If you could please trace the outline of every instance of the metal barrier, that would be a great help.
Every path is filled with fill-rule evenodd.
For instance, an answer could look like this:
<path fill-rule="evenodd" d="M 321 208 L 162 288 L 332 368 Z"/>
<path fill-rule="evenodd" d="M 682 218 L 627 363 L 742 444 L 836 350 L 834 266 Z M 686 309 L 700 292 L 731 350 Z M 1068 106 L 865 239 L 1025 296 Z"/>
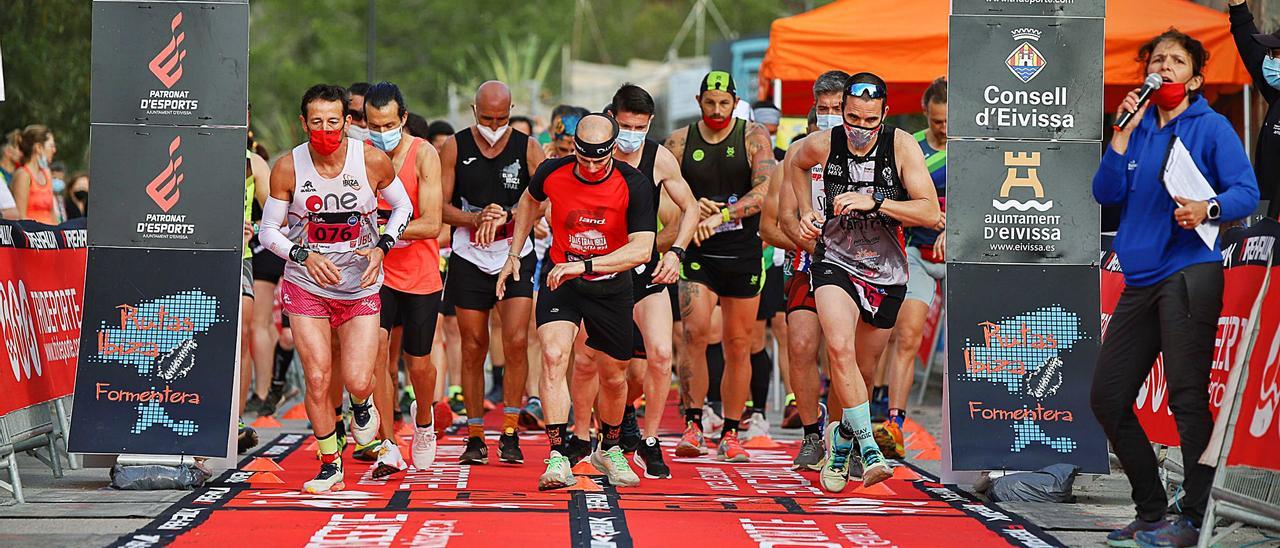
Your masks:
<path fill-rule="evenodd" d="M 69 456 L 66 450 L 66 435 L 68 431 L 69 421 L 63 397 L 14 411 L 0 418 L 0 470 L 7 470 L 8 481 L 0 480 L 0 488 L 10 491 L 18 503 L 25 502 L 17 459 L 19 453 L 25 452 L 51 468 L 55 477 L 63 477 L 62 459 L 66 458 L 70 468 L 78 468 L 78 462 Z"/>

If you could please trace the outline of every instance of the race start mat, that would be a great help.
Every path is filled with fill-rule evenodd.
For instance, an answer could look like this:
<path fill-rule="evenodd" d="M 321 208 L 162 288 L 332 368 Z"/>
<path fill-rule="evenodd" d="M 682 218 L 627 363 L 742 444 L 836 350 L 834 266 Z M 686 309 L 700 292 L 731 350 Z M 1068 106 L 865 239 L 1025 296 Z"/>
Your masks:
<path fill-rule="evenodd" d="M 765 546 L 774 545 L 843 546 L 1059 546 L 1063 544 L 1020 517 L 985 503 L 908 465 L 898 467 L 893 478 L 868 490 L 853 482 L 838 496 L 821 491 L 816 473 L 790 470 L 797 442 L 771 442 L 750 450 L 752 462 L 739 464 L 716 462 L 713 448 L 705 458 L 674 459 L 676 436 L 662 439 L 674 478 L 667 480 L 644 479 L 638 488 L 614 488 L 587 463 L 579 464 L 579 485 L 573 490 L 538 492 L 536 485 L 549 450 L 542 433 L 524 433 L 521 439 L 525 465 L 496 464 L 496 437 L 489 439 L 491 464 L 476 467 L 456 464 L 464 443 L 458 435 L 442 440 L 436 464 L 425 471 L 412 469 L 382 480 L 371 479 L 369 464 L 351 459 L 351 444 L 346 451 L 346 490 L 328 495 L 305 495 L 299 488 L 319 470 L 311 435 L 283 434 L 242 461 L 240 470 L 229 471 L 182 499 L 147 526 L 119 539 L 115 546 L 199 546 L 258 545 L 281 546 L 500 546 L 526 548 L 534 546 Z M 401 444 L 408 458 L 408 440 Z"/>

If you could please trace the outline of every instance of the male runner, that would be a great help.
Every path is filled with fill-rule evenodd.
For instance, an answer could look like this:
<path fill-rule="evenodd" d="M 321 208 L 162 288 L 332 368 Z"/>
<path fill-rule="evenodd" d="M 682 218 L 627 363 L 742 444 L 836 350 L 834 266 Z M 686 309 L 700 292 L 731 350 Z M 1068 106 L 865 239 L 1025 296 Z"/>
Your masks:
<path fill-rule="evenodd" d="M 685 410 L 686 429 L 675 453 L 686 458 L 705 453 L 701 414 L 708 387 L 706 347 L 712 339 L 711 318 L 718 297 L 723 315 L 723 345 L 726 363 L 722 386 L 724 424 L 717 457 L 737 463 L 750 460 L 739 442 L 737 432 L 748 395 L 751 370 L 749 359 L 751 326 L 754 321 L 763 282 L 761 241 L 758 234 L 759 214 L 769 175 L 777 164 L 765 127 L 732 118 L 737 98 L 732 77 L 724 71 L 711 71 L 703 78 L 697 98 L 703 116 L 700 121 L 675 131 L 667 140 L 667 146 L 678 159 L 683 176 L 698 199 L 702 217 L 695 234 L 696 247 L 689 250 L 681 272 L 680 291 L 686 346 L 680 369 L 682 397 Z"/>
<path fill-rule="evenodd" d="M 540 490 L 568 487 L 576 484 L 569 459 L 563 456 L 567 449 L 569 401 L 565 379 L 570 351 L 599 366 L 601 387 L 597 412 L 601 423 L 600 446 L 590 460 L 615 486 L 634 486 L 640 484 L 619 446 L 626 393 L 626 368 L 633 351 L 631 276 L 626 271 L 646 262 L 653 252 L 656 223 L 653 195 L 654 183 L 626 163 L 613 161 L 614 144 L 619 132 L 616 121 L 602 114 L 591 114 L 581 119 L 575 137 L 575 155 L 552 160 L 538 170 L 521 200 L 516 215 L 514 245 L 524 244 L 545 202 L 550 202 L 553 243 L 550 252 L 554 265 L 540 294 L 537 313 L 544 365 L 541 390 L 547 421 L 547 434 L 552 448 L 545 473 L 539 479 Z M 521 256 L 511 253 L 498 279 L 497 294 L 505 294 L 508 278 L 517 283 L 524 276 Z M 588 335 L 583 343 L 575 345 L 580 322 Z"/>
<path fill-rule="evenodd" d="M 532 243 L 522 240 L 516 249 L 522 269 L 520 279 L 500 298 L 493 293 L 497 278 L 512 247 L 512 214 L 533 173 L 544 158 L 538 143 L 520 132 L 508 130 L 512 98 L 507 84 L 490 80 L 477 88 L 473 108 L 476 124 L 462 130 L 446 141 L 440 153 L 444 222 L 454 227 L 446 296 L 455 307 L 462 346 L 463 392 L 467 414 L 468 441 L 459 461 L 464 464 L 488 464 L 488 450 L 483 438 L 484 392 L 483 364 L 489 347 L 489 312 L 496 306 L 503 320 L 502 341 L 507 360 L 504 376 L 504 421 L 499 443 L 500 461 L 517 464 L 524 462 L 516 431 L 527 369 L 527 325 L 532 306 L 532 281 L 536 260 Z"/>
<path fill-rule="evenodd" d="M 905 419 L 907 402 L 914 377 L 916 358 L 922 339 L 925 322 L 934 297 L 937 282 L 944 279 L 946 271 L 944 260 L 945 233 L 928 227 L 906 228 L 906 250 L 909 275 L 907 292 L 882 360 L 888 377 L 886 412 L 888 420 L 875 429 L 878 444 L 889 458 L 904 458 L 902 425 Z M 929 126 L 914 135 L 922 151 L 945 219 L 947 116 L 947 80 L 939 77 L 926 89 L 922 101 Z"/>
<path fill-rule="evenodd" d="M 269 379 L 265 376 L 262 367 L 258 367 L 252 353 L 254 304 L 254 287 L 252 262 L 253 252 L 250 242 L 254 233 L 253 220 L 254 206 L 263 204 L 268 188 L 269 168 L 262 158 L 246 150 L 243 246 L 241 281 L 242 304 L 241 309 L 241 349 L 240 416 L 238 448 L 241 454 L 257 444 L 257 432 L 243 423 L 243 415 L 249 411 L 250 394 L 257 398 L 257 391 L 253 390 L 255 382 L 261 389 Z M 270 363 L 263 359 L 264 364 Z"/>
<path fill-rule="evenodd" d="M 369 136 L 364 113 L 365 96 L 371 84 L 365 82 L 356 82 L 347 88 L 349 96 L 349 102 L 347 114 L 351 117 L 347 130 L 347 136 L 362 143 L 368 140 Z"/>
<path fill-rule="evenodd" d="M 317 477 L 303 485 L 304 492 L 321 493 L 344 489 L 343 470 L 338 438 L 346 433 L 336 431 L 329 391 L 331 382 L 341 382 L 350 394 L 356 443 L 367 443 L 375 437 L 380 419 L 371 399 L 378 340 L 379 289 L 382 281 L 381 261 L 404 230 L 414 209 L 386 154 L 346 136 L 348 100 L 344 88 L 320 83 L 307 90 L 302 99 L 300 121 L 311 139 L 277 162 L 271 174 L 271 195 L 265 205 L 259 239 L 266 249 L 288 259 L 281 285 L 285 310 L 290 317 L 307 384 L 305 404 L 321 454 L 321 468 Z M 376 217 L 378 193 L 393 207 L 385 234 L 379 236 Z M 331 332 L 336 330 L 341 355 L 331 355 Z M 342 380 L 331 379 L 334 361 L 341 361 Z"/>
<path fill-rule="evenodd" d="M 825 433 L 826 452 L 820 480 L 825 490 L 841 492 L 847 483 L 855 438 L 861 450 L 864 487 L 878 483 L 893 475 L 872 436 L 866 381 L 875 367 L 906 291 L 907 273 L 906 255 L 898 238 L 899 226 L 936 226 L 942 223 L 935 192 L 918 145 L 908 133 L 883 124 L 887 100 L 886 84 L 878 76 L 866 72 L 853 75 L 845 83 L 842 102 L 843 124 L 825 133 L 816 134 L 795 144 L 786 177 L 797 197 L 810 192 L 809 170 L 825 160 L 823 209 L 817 211 L 809 200 L 797 200 L 800 213 L 799 227 L 805 240 L 817 239 L 811 276 L 819 320 L 833 359 L 830 367 L 831 389 L 844 404 L 841 421 L 828 426 Z"/>
<path fill-rule="evenodd" d="M 410 413 L 414 433 L 411 448 L 414 467 L 422 471 L 435 462 L 436 434 L 433 423 L 434 408 L 432 402 L 436 389 L 436 372 L 431 360 L 438 309 L 443 287 L 439 270 L 439 251 L 436 239 L 441 227 L 440 164 L 436 150 L 425 140 L 406 134 L 407 111 L 400 88 L 389 81 L 372 85 L 365 96 L 364 111 L 372 145 L 388 154 L 413 206 L 414 214 L 400 238 L 398 248 L 383 261 L 384 280 L 381 290 L 381 333 L 378 350 L 375 401 L 381 421 L 381 445 L 372 473 L 374 478 L 384 477 L 404 469 L 393 418 L 399 352 L 391 352 L 391 334 L 397 321 L 402 326 L 401 345 L 409 379 L 418 398 L 411 404 Z M 379 201 L 380 216 L 391 214 L 387 203 Z"/>

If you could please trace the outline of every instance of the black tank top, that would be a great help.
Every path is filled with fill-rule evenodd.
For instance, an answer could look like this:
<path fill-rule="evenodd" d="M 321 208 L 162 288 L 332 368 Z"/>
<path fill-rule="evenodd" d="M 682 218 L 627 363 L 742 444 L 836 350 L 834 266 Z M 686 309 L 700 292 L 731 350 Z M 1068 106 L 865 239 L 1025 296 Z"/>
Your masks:
<path fill-rule="evenodd" d="M 653 215 L 657 218 L 661 191 L 661 187 L 655 177 L 655 170 L 657 151 L 661 144 L 651 140 L 646 139 L 637 168 L 653 185 L 653 200 L 654 208 Z M 657 267 L 658 258 L 656 237 L 650 260 L 646 267 L 651 276 L 652 270 Z"/>
<path fill-rule="evenodd" d="M 483 155 L 475 141 L 470 126 L 455 134 L 457 153 L 455 164 L 455 179 L 452 205 L 464 211 L 479 211 L 489 204 L 497 204 L 508 210 L 514 209 L 530 180 L 527 158 L 528 137 L 520 131 L 508 130 L 509 137 L 504 149 L 494 158 L 490 159 Z"/>
<path fill-rule="evenodd" d="M 752 189 L 752 176 L 745 143 L 746 121 L 738 119 L 730 135 L 718 144 L 707 144 L 702 137 L 696 123 L 689 125 L 685 148 L 681 164 L 681 172 L 696 198 L 706 198 L 729 205 L 736 202 Z M 759 257 L 762 251 L 759 234 L 759 214 L 736 220 L 720 226 L 712 237 L 704 241 L 698 248 L 702 255 L 737 258 L 746 257 Z"/>

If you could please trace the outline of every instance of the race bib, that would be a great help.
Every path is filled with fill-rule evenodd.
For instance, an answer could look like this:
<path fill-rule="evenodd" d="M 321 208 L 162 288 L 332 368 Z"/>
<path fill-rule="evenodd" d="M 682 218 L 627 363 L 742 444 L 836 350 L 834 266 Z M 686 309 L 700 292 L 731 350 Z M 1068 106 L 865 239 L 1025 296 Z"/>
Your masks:
<path fill-rule="evenodd" d="M 314 251 L 322 253 L 333 253 L 354 251 L 357 247 L 361 235 L 360 214 L 356 212 L 324 212 L 309 214 L 306 230 L 306 243 L 308 248 Z"/>
<path fill-rule="evenodd" d="M 716 234 L 743 229 L 743 225 L 741 219 L 736 219 L 723 223 L 717 226 L 712 232 Z M 738 197 L 735 195 L 731 195 L 726 201 L 727 206 L 731 206 L 738 201 Z"/>

